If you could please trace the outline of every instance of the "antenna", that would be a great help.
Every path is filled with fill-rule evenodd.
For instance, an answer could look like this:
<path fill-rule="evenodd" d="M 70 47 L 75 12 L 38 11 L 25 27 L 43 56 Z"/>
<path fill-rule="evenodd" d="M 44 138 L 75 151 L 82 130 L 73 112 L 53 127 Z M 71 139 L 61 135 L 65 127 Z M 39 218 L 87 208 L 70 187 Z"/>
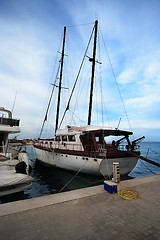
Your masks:
<path fill-rule="evenodd" d="M 118 130 L 121 120 L 121 119 L 120 117 L 116 130 Z"/>
<path fill-rule="evenodd" d="M 16 92 L 13 104 L 12 109 L 12 114 L 13 112 L 16 100 L 17 94 L 17 90 Z"/>

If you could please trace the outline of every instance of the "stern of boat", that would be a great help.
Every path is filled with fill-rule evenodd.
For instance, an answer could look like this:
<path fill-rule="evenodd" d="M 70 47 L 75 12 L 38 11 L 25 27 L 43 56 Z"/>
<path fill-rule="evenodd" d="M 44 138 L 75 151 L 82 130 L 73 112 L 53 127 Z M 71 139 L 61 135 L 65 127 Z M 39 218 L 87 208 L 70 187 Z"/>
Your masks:
<path fill-rule="evenodd" d="M 100 171 L 103 176 L 111 177 L 113 174 L 113 164 L 114 162 L 118 162 L 119 164 L 120 171 L 120 175 L 126 175 L 131 172 L 136 165 L 138 160 L 138 157 L 128 156 L 130 157 L 118 158 L 119 159 L 115 158 L 111 159 L 107 158 L 103 159 L 100 164 Z"/>

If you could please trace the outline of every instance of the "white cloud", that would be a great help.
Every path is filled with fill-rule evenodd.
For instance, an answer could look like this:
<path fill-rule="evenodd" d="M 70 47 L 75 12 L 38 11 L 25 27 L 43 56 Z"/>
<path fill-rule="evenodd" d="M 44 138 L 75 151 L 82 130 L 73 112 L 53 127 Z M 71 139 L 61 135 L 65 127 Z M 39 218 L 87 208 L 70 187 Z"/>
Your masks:
<path fill-rule="evenodd" d="M 120 75 L 118 79 L 119 82 L 123 84 L 126 84 L 131 82 L 131 80 L 132 82 L 136 74 L 135 69 L 131 68 L 133 69 L 130 68 L 125 70 L 120 74 Z"/>
<path fill-rule="evenodd" d="M 146 68 L 145 72 L 145 76 L 153 79 L 154 77 L 155 79 L 159 78 L 160 72 L 160 64 L 159 59 L 154 59 L 153 61 L 149 62 L 147 67 Z"/>
<path fill-rule="evenodd" d="M 131 108 L 132 107 L 133 109 L 137 109 L 137 111 L 141 111 L 138 109 L 144 110 L 144 108 L 147 108 L 149 112 L 153 105 L 160 102 L 159 96 L 158 92 L 157 94 L 150 94 L 146 96 L 140 97 L 131 98 L 126 100 L 125 103 L 126 106 Z"/>

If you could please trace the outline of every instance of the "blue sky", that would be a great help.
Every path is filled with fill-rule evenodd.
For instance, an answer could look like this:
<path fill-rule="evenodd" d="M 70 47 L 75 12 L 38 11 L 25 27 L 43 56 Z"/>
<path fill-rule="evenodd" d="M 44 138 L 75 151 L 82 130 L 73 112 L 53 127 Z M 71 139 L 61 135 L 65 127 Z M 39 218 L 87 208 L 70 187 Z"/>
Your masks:
<path fill-rule="evenodd" d="M 46 99 L 49 94 L 52 80 L 51 78 L 58 46 L 65 25 L 67 26 L 93 22 L 98 17 L 100 27 L 104 38 L 107 43 L 107 47 L 118 84 L 132 129 L 137 137 L 145 135 L 147 141 L 160 141 L 159 137 L 160 133 L 160 99 L 159 95 L 160 85 L 160 22 L 159 18 L 160 8 L 160 0 L 140 0 L 142 1 L 120 0 L 65 0 L 0 0 L 0 97 L 0 106 L 5 108 L 12 109 L 15 97 L 16 99 L 13 111 L 13 117 L 21 119 L 21 132 L 18 138 L 34 138 L 38 136 L 47 101 Z M 121 123 L 121 127 L 128 128 L 126 119 L 119 109 L 119 105 L 114 98 L 115 92 L 109 79 L 105 88 L 106 94 L 113 100 L 108 102 L 109 109 L 108 116 L 110 119 L 110 125 L 117 126 L 119 118 L 122 118 Z M 73 30 L 72 35 L 76 44 L 79 46 L 76 53 L 76 57 L 80 55 L 81 45 L 87 42 L 89 25 L 84 31 Z M 108 68 L 104 68 L 103 73 L 108 74 Z"/>

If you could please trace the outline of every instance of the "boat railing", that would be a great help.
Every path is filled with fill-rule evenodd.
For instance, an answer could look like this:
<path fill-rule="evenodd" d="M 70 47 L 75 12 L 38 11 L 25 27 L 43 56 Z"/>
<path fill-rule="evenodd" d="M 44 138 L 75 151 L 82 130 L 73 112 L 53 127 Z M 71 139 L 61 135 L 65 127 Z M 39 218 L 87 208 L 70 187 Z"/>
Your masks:
<path fill-rule="evenodd" d="M 64 149 L 76 151 L 82 151 L 83 150 L 83 146 L 82 145 L 77 143 L 63 142 L 59 142 L 55 144 L 55 147 L 60 149 Z"/>
<path fill-rule="evenodd" d="M 77 143 L 63 142 L 45 141 L 47 140 L 43 141 L 42 140 L 34 144 L 37 145 L 38 145 L 47 149 L 48 149 L 52 150 L 56 148 L 61 149 L 74 150 L 74 151 L 78 150 L 76 151 L 81 151 L 83 150 L 83 146 L 82 145 Z"/>
<path fill-rule="evenodd" d="M 98 145 L 98 152 L 105 153 L 107 151 L 106 147 L 106 143 L 105 145 L 99 144 Z"/>
<path fill-rule="evenodd" d="M 138 145 L 133 145 L 135 146 L 131 145 L 118 145 L 117 149 L 120 151 L 140 151 L 140 146 Z"/>
<path fill-rule="evenodd" d="M 126 145 L 118 145 L 117 149 L 120 151 L 126 151 L 127 149 Z"/>
<path fill-rule="evenodd" d="M 132 150 L 136 151 L 140 151 L 140 145 L 133 145 L 132 148 Z"/>
<path fill-rule="evenodd" d="M 42 141 L 42 140 L 37 143 L 35 143 L 35 145 L 39 145 L 44 148 L 52 150 L 56 148 L 61 149 L 68 150 L 79 151 L 83 151 L 84 149 L 82 145 L 83 144 L 67 142 L 56 141 L 58 142 L 52 141 Z M 129 151 L 131 150 L 138 151 L 140 150 L 140 146 L 138 145 L 133 146 L 125 145 L 127 144 L 121 145 L 121 144 L 117 146 L 109 145 L 110 144 L 106 145 L 99 145 L 98 147 L 98 151 L 102 153 L 106 153 L 106 151 L 116 150 L 121 151 Z M 91 152 L 93 151 L 94 152 L 95 150 L 93 145 L 86 145 L 86 149 Z"/>
<path fill-rule="evenodd" d="M 121 144 L 117 146 L 115 145 L 113 146 L 112 144 L 108 144 L 106 145 L 99 145 L 98 147 L 98 151 L 102 153 L 105 153 L 107 151 L 113 151 L 111 150 L 117 151 L 115 150 L 122 151 L 129 151 L 131 150 L 138 151 L 140 150 L 140 146 L 138 145 L 133 145 L 135 146 L 129 145 L 131 146 L 124 144 L 123 145 Z"/>
<path fill-rule="evenodd" d="M 0 144 L 0 153 L 3 153 L 4 151 L 4 146 L 1 146 Z"/>
<path fill-rule="evenodd" d="M 48 149 L 52 149 L 53 143 L 52 141 L 40 141 L 34 145 L 40 145 L 40 146 L 45 148 Z"/>
<path fill-rule="evenodd" d="M 7 148 L 7 144 L 4 144 L 3 140 L 1 144 L 3 145 L 0 145 L 0 153 L 5 153 Z"/>
<path fill-rule="evenodd" d="M 11 160 L 12 160 L 12 154 L 13 153 L 9 152 L 4 153 L 6 152 L 0 152 L 0 155 L 5 157 Z"/>

